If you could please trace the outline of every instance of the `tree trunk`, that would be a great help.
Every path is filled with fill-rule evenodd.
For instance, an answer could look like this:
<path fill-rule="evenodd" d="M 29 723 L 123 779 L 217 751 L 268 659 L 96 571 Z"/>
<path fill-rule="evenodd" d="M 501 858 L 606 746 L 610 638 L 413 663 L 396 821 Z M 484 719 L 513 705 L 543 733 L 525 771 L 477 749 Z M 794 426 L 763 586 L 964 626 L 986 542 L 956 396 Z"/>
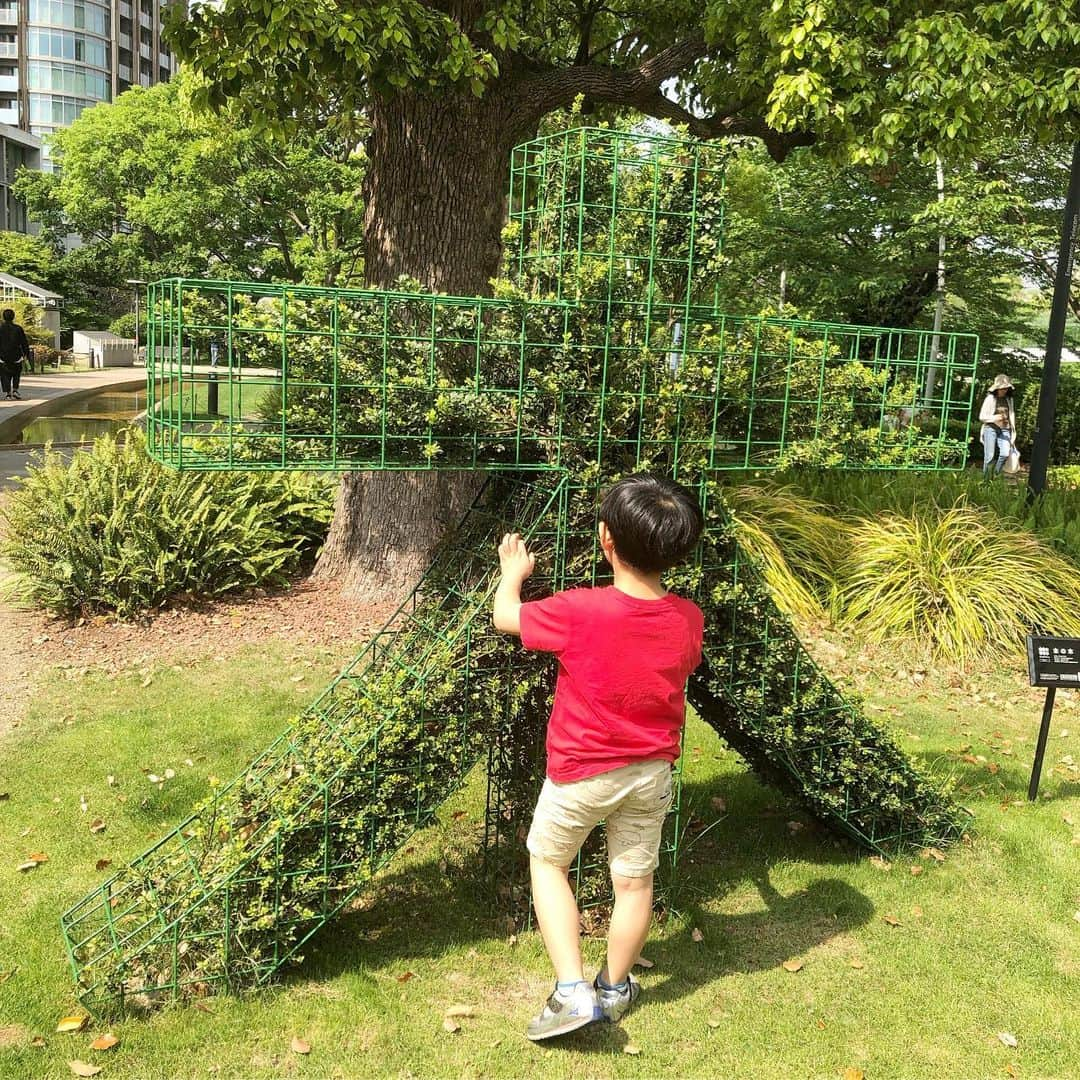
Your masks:
<path fill-rule="evenodd" d="M 365 279 L 372 288 L 392 288 L 402 274 L 419 280 L 424 288 L 453 295 L 487 295 L 499 268 L 510 149 L 531 134 L 509 96 L 492 86 L 481 100 L 467 94 L 445 95 L 400 94 L 380 101 L 372 108 L 365 190 Z M 345 593 L 373 600 L 396 596 L 415 583 L 447 527 L 461 515 L 483 480 L 472 472 L 417 472 L 348 473 L 342 480 L 330 531 L 314 576 L 336 579 Z"/>

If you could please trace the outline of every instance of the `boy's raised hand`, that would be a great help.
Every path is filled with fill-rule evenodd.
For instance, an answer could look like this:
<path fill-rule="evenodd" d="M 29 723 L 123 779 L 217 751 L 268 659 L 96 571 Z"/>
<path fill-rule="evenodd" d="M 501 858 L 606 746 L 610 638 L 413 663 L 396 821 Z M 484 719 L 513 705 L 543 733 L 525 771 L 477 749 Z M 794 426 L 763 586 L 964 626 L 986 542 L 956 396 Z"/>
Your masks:
<path fill-rule="evenodd" d="M 520 583 L 530 576 L 535 568 L 535 555 L 529 552 L 525 543 L 519 533 L 506 533 L 498 547 L 502 575 L 504 579 Z"/>

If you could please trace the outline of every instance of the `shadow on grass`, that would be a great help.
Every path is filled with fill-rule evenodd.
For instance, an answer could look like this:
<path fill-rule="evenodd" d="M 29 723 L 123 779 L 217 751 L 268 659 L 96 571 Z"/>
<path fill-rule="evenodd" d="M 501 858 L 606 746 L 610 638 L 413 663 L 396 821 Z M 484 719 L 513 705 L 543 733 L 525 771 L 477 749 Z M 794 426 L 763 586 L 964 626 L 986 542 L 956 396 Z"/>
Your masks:
<path fill-rule="evenodd" d="M 1034 749 L 1026 760 L 1020 756 L 1006 763 L 992 762 L 973 763 L 960 760 L 949 761 L 949 775 L 956 783 L 956 797 L 962 802 L 965 798 L 994 800 L 1026 798 L 1034 761 Z M 1049 751 L 1043 764 L 1039 789 L 1039 801 L 1047 801 L 1074 798 L 1080 795 L 1080 783 L 1055 773 L 1056 762 Z M 915 759 L 924 770 L 935 775 L 941 773 L 941 754 L 916 754 Z M 998 772 L 990 772 L 987 764 L 998 764 Z"/>
<path fill-rule="evenodd" d="M 689 818 L 721 791 L 728 805 L 740 807 L 707 832 L 687 839 L 677 881 L 669 894 L 668 932 L 648 945 L 646 953 L 657 965 L 646 977 L 647 1001 L 673 1001 L 728 975 L 772 969 L 870 921 L 875 910 L 867 897 L 828 869 L 851 865 L 859 857 L 854 847 L 809 827 L 793 836 L 786 823 L 796 812 L 769 804 L 783 800 L 748 774 L 727 775 L 714 782 L 683 787 Z M 319 980 L 360 969 L 392 971 L 416 959 L 435 959 L 477 943 L 506 939 L 506 920 L 484 895 L 481 854 L 473 850 L 447 862 L 437 856 L 382 876 L 371 897 L 315 938 L 307 962 L 293 979 Z M 552 1044 L 572 1049 L 609 1053 L 627 1040 L 619 1027 L 595 1025 Z M 826 871 L 794 893 L 782 894 L 771 881 L 774 865 L 795 860 L 812 863 Z M 716 914 L 716 902 L 737 890 L 742 907 L 747 883 L 754 885 L 761 904 L 732 914 Z M 515 963 L 512 951 L 505 960 L 509 971 Z M 694 929 L 701 931 L 703 941 L 695 941 Z"/>

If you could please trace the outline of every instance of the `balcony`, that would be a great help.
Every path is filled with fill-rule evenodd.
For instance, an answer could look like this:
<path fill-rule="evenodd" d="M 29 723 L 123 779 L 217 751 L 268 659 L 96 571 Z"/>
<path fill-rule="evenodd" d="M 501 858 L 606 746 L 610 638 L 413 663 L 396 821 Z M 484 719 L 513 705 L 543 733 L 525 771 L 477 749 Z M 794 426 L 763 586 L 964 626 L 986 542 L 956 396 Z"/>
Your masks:
<path fill-rule="evenodd" d="M 140 57 L 146 60 L 151 60 L 153 51 L 150 45 L 140 44 L 139 53 Z"/>
<path fill-rule="evenodd" d="M 0 59 L 17 59 L 19 54 L 17 43 L 0 42 Z"/>
<path fill-rule="evenodd" d="M 130 50 L 132 46 L 132 36 L 128 33 L 120 32 L 118 35 L 118 43 L 120 48 Z"/>
<path fill-rule="evenodd" d="M 17 105 L 6 109 L 0 109 L 0 124 L 17 127 L 19 123 L 19 114 Z"/>
<path fill-rule="evenodd" d="M 13 8 L 0 9 L 0 26 L 16 26 L 18 21 L 17 10 Z"/>
<path fill-rule="evenodd" d="M 19 88 L 19 79 L 17 74 L 15 75 L 0 75 L 0 94 L 7 95 L 17 93 Z"/>

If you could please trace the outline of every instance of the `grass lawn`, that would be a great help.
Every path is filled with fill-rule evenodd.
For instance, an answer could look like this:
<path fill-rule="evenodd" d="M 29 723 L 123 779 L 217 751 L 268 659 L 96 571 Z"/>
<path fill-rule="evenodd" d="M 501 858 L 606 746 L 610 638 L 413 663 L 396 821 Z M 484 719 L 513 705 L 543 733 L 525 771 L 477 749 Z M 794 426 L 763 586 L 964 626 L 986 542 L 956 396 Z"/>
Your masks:
<path fill-rule="evenodd" d="M 1080 1074 L 1080 714 L 1075 695 L 1062 693 L 1039 803 L 1024 800 L 1041 699 L 1014 673 L 999 668 L 974 681 L 905 671 L 885 655 L 858 675 L 876 715 L 890 719 L 909 748 L 942 775 L 953 774 L 973 815 L 973 840 L 938 862 L 927 854 L 883 865 L 813 828 L 806 816 L 754 781 L 708 729 L 695 722 L 689 731 L 686 797 L 700 823 L 719 822 L 688 847 L 670 916 L 658 923 L 645 953 L 657 966 L 642 976 L 646 993 L 620 1028 L 596 1026 L 545 1049 L 527 1044 L 521 1030 L 549 989 L 551 976 L 536 933 L 511 938 L 473 887 L 483 792 L 479 776 L 355 910 L 314 940 L 306 961 L 277 987 L 243 999 L 219 997 L 65 1035 L 53 1033 L 59 1018 L 77 1009 L 58 929 L 59 912 L 102 878 L 97 859 L 119 864 L 146 846 L 206 794 L 211 776 L 227 778 L 310 696 L 340 658 L 273 645 L 232 658 L 107 676 L 57 672 L 22 725 L 0 745 L 0 924 L 0 1077 L 68 1077 L 72 1058 L 102 1066 L 101 1079 L 171 1077 L 521 1077 L 857 1077 L 1004 1077 L 1074 1078 Z M 476 1008 L 454 1034 L 443 1029 L 444 1012 L 455 1003 Z M 97 1053 L 88 1043 L 109 1029 L 121 1040 L 116 1049 Z M 22 874 L 15 867 L 37 851 L 49 860 Z M 586 941 L 589 963 L 599 964 L 603 943 Z M 144 774 L 176 773 L 160 790 Z M 311 1044 L 307 1056 L 290 1049 L 294 1035 Z"/>

